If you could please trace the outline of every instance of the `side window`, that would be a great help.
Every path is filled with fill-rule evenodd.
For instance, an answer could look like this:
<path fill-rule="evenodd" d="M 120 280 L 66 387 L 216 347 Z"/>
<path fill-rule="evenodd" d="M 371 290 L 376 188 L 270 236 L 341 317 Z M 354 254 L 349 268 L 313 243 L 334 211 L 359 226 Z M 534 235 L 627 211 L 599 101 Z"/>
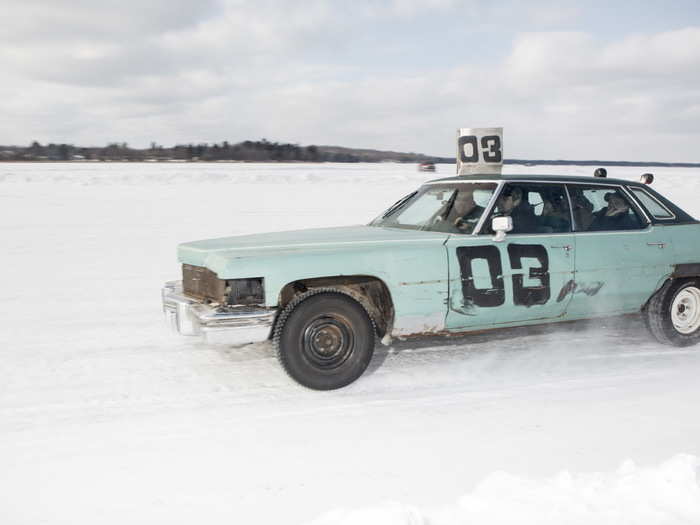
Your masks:
<path fill-rule="evenodd" d="M 606 231 L 643 229 L 647 225 L 628 198 L 619 188 L 610 186 L 598 186 L 570 185 L 569 189 L 573 210 L 576 231 Z"/>
<path fill-rule="evenodd" d="M 492 234 L 491 223 L 494 216 L 511 216 L 513 220 L 513 234 L 532 234 L 563 233 L 572 231 L 571 216 L 568 199 L 563 185 L 556 184 L 516 183 L 509 183 L 504 186 L 497 200 L 494 208 L 484 228 L 485 233 Z"/>
<path fill-rule="evenodd" d="M 661 203 L 654 198 L 642 188 L 634 187 L 628 187 L 629 190 L 633 192 L 635 196 L 652 216 L 658 219 L 664 220 L 665 219 L 673 219 L 675 216 Z"/>

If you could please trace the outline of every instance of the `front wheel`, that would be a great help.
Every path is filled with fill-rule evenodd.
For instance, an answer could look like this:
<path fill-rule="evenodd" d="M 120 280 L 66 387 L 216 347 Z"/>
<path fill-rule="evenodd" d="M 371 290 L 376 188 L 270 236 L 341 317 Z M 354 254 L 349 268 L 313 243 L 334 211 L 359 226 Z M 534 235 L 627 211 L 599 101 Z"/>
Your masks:
<path fill-rule="evenodd" d="M 687 280 L 669 281 L 651 298 L 644 312 L 645 322 L 649 330 L 659 342 L 681 347 L 693 345 L 700 342 L 700 279 L 694 278 Z"/>
<path fill-rule="evenodd" d="M 365 371 L 373 354 L 375 339 L 375 332 L 373 323 L 363 306 L 350 296 L 331 287 L 311 290 L 294 298 L 283 310 L 276 324 L 273 341 L 278 359 L 289 376 L 299 383 L 311 389 L 328 390 L 340 388 L 353 382 Z"/>

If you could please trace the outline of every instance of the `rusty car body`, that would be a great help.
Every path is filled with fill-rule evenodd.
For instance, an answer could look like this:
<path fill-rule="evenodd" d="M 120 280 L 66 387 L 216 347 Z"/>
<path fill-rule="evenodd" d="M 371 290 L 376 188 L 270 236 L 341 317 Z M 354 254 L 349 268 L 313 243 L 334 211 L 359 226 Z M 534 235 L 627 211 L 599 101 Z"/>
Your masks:
<path fill-rule="evenodd" d="M 357 379 L 370 359 L 374 341 L 361 343 L 371 349 L 356 348 L 368 335 L 358 335 L 355 324 L 368 323 L 375 336 L 386 344 L 394 337 L 458 333 L 503 327 L 556 322 L 641 312 L 657 316 L 646 323 L 658 338 L 674 344 L 695 342 L 700 326 L 700 285 L 685 286 L 681 303 L 671 297 L 682 283 L 695 283 L 700 275 L 700 223 L 646 184 L 620 179 L 534 175 L 480 175 L 432 180 L 402 199 L 367 225 L 237 236 L 184 243 L 177 248 L 184 279 L 167 283 L 163 290 L 163 307 L 173 327 L 182 334 L 208 337 L 225 332 L 235 344 L 272 339 L 284 366 L 293 378 L 311 388 L 337 388 Z M 306 300 L 320 304 L 310 314 L 314 319 L 295 319 Z M 324 298 L 342 311 L 323 313 Z M 284 332 L 292 322 L 300 325 L 293 336 Z M 313 381 L 304 377 L 304 366 L 310 368 Z M 459 204 L 467 210 L 464 214 L 454 214 Z M 362 356 L 354 363 L 353 351 Z M 352 372 L 344 371 L 353 362 Z"/>

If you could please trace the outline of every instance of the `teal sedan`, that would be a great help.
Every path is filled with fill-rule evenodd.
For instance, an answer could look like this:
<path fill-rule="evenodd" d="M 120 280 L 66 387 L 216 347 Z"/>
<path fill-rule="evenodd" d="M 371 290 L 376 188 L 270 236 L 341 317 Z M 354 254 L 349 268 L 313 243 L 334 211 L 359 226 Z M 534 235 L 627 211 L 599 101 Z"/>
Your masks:
<path fill-rule="evenodd" d="M 163 308 L 172 327 L 181 334 L 211 338 L 218 333 L 235 345 L 271 339 L 282 366 L 293 379 L 309 388 L 326 390 L 343 387 L 359 378 L 369 364 L 377 341 L 388 345 L 392 338 L 455 333 L 637 313 L 642 313 L 651 334 L 661 342 L 682 347 L 700 341 L 700 223 L 645 183 L 597 177 L 480 175 L 432 180 L 398 201 L 367 225 L 239 236 L 183 243 L 178 248 L 183 280 L 167 282 L 162 292 Z"/>

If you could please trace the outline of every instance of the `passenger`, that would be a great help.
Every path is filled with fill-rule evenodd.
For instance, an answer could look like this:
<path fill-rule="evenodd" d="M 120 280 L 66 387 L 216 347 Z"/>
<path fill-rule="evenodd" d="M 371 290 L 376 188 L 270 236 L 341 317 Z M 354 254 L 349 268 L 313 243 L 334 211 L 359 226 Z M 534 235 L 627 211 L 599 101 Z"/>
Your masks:
<path fill-rule="evenodd" d="M 608 204 L 608 206 L 594 213 L 594 218 L 590 227 L 590 231 L 613 230 L 624 230 L 637 229 L 640 225 L 636 215 L 630 215 L 630 207 L 626 200 L 618 194 L 613 192 L 608 192 L 604 197 Z"/>
<path fill-rule="evenodd" d="M 537 232 L 537 222 L 536 217 L 530 205 L 523 198 L 523 192 L 521 188 L 506 186 L 499 197 L 497 203 L 497 215 L 506 216 L 511 216 L 513 221 L 513 228 L 510 233 L 533 233 Z"/>
<path fill-rule="evenodd" d="M 539 221 L 542 227 L 542 231 L 546 233 L 553 232 L 553 233 L 570 232 L 570 223 L 571 221 L 567 199 L 560 193 L 553 192 L 543 197 L 543 209 Z"/>
<path fill-rule="evenodd" d="M 594 206 L 588 198 L 584 194 L 582 189 L 578 188 L 570 188 L 570 195 L 572 203 L 574 220 L 578 231 L 588 231 L 594 219 L 593 211 Z"/>

